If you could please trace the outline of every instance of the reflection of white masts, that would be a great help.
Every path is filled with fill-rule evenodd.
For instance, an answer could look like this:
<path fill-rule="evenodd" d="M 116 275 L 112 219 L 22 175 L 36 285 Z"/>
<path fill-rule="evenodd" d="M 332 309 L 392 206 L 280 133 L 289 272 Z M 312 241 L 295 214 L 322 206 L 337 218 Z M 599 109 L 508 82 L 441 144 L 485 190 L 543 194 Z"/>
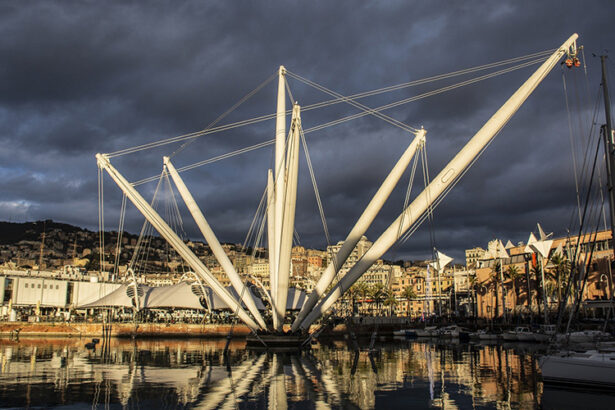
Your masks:
<path fill-rule="evenodd" d="M 269 387 L 269 395 L 268 408 L 274 410 L 286 410 L 288 406 L 285 379 L 285 375 L 282 362 L 278 355 L 274 353 L 272 358 L 270 374 L 271 380 Z"/>
<path fill-rule="evenodd" d="M 230 400 L 233 400 L 233 408 L 235 408 L 235 400 L 245 392 L 245 381 L 249 383 L 254 380 L 255 373 L 261 371 L 266 355 L 262 355 L 258 360 L 247 360 L 232 371 L 232 379 L 230 375 L 222 380 L 208 391 L 204 398 L 203 402 L 196 405 L 196 408 L 203 410 L 208 409 L 215 409 L 220 407 Z M 232 384 L 237 382 L 237 386 Z M 243 392 L 240 395 L 240 390 Z"/>
<path fill-rule="evenodd" d="M 406 232 L 463 173 L 474 161 L 492 139 L 503 127 L 560 59 L 574 44 L 578 35 L 574 34 L 554 53 L 534 73 L 506 102 L 485 124 L 437 176 L 373 244 L 367 252 L 333 288 L 307 316 L 299 327 L 304 330 L 309 328 L 310 324 L 320 317 L 370 268 L 397 240 L 400 234 Z"/>
<path fill-rule="evenodd" d="M 325 402 L 326 398 L 322 396 L 323 391 L 335 406 L 341 404 L 341 395 L 340 390 L 334 378 L 324 375 L 324 370 L 321 371 L 307 358 L 301 355 L 300 360 L 303 370 L 307 374 L 307 379 L 313 383 L 319 383 L 314 385 L 315 389 L 314 390 L 319 392 L 321 401 Z"/>
<path fill-rule="evenodd" d="M 220 407 L 222 409 L 237 409 L 237 398 L 241 397 L 252 389 L 251 387 L 257 377 L 261 372 L 264 366 L 267 355 L 263 353 L 254 364 L 250 366 L 249 370 L 241 375 L 233 375 L 237 380 L 237 384 L 234 389 L 234 392 L 228 394 L 224 402 Z"/>
<path fill-rule="evenodd" d="M 107 156 L 102 154 L 97 154 L 96 156 L 99 167 L 105 170 L 137 208 L 152 225 L 191 267 L 211 287 L 213 292 L 222 299 L 225 304 L 234 311 L 236 311 L 238 316 L 251 330 L 255 331 L 260 327 L 241 306 L 237 300 L 225 289 L 198 258 L 177 235 L 162 218 L 135 189 L 110 163 Z"/>
<path fill-rule="evenodd" d="M 257 308 L 251 293 L 241 279 L 217 238 L 191 194 L 168 157 L 164 157 L 163 161 L 188 209 L 192 215 L 195 221 L 209 246 L 213 254 L 229 278 L 231 283 L 239 296 L 262 328 L 266 328 L 266 324 Z"/>
<path fill-rule="evenodd" d="M 336 274 L 347 259 L 361 238 L 365 233 L 377 215 L 395 187 L 414 156 L 418 148 L 422 147 L 425 142 L 425 130 L 421 129 L 398 161 L 372 199 L 346 238 L 337 254 L 333 255 L 333 259 L 328 265 L 305 304 L 302 308 L 292 326 L 292 331 L 296 331 L 303 320 L 316 304 L 334 280 Z"/>

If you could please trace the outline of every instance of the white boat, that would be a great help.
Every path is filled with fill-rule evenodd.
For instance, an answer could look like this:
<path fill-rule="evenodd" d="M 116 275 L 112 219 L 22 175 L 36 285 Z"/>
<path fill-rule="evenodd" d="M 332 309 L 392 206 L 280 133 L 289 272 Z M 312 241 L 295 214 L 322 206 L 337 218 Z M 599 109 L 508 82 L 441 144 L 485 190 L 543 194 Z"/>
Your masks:
<path fill-rule="evenodd" d="M 535 341 L 539 342 L 544 343 L 548 342 L 555 337 L 556 331 L 556 326 L 554 325 L 541 325 L 539 330 L 538 331 L 533 333 Z"/>
<path fill-rule="evenodd" d="M 568 351 L 564 351 L 554 354 L 541 357 L 539 363 L 542 373 L 543 380 L 547 383 L 558 383 L 580 385 L 587 385 L 593 387 L 611 387 L 615 386 L 615 351 L 602 352 L 595 350 L 589 350 L 584 352 Z"/>
<path fill-rule="evenodd" d="M 450 326 L 449 326 L 438 329 L 437 334 L 439 337 L 444 338 L 458 338 L 461 330 L 460 326 L 452 325 Z"/>
<path fill-rule="evenodd" d="M 436 326 L 428 326 L 423 329 L 414 329 L 414 333 L 415 332 L 417 337 L 432 337 L 436 336 L 437 328 Z"/>
<path fill-rule="evenodd" d="M 411 328 L 398 330 L 393 332 L 393 336 L 401 336 L 410 338 L 423 337 L 431 337 L 435 335 L 434 333 L 436 330 L 436 326 L 430 326 L 422 329 L 420 328 Z"/>
<path fill-rule="evenodd" d="M 412 338 L 413 337 L 417 337 L 416 333 L 416 329 L 403 329 L 395 331 L 393 333 L 394 336 L 399 336 Z"/>
<path fill-rule="evenodd" d="M 613 339 L 610 334 L 597 330 L 585 330 L 583 331 L 571 332 L 569 335 L 565 334 L 557 334 L 557 342 L 583 343 L 588 343 L 601 341 Z"/>
<path fill-rule="evenodd" d="M 517 335 L 515 332 L 515 331 L 510 330 L 502 333 L 502 337 L 504 341 L 517 341 Z"/>
<path fill-rule="evenodd" d="M 470 338 L 474 338 L 480 340 L 497 340 L 499 336 L 495 333 L 490 332 L 489 330 L 482 329 L 478 331 L 470 334 Z"/>
<path fill-rule="evenodd" d="M 504 332 L 502 336 L 505 341 L 525 341 L 523 342 L 535 341 L 534 334 L 530 331 L 528 327 L 522 327 L 520 326 L 511 331 Z"/>

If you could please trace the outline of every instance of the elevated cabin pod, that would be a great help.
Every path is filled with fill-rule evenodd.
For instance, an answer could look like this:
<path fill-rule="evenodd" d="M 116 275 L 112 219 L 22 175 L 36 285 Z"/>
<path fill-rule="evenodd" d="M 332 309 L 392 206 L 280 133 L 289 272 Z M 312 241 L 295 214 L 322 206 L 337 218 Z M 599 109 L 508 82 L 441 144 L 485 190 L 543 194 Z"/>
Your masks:
<path fill-rule="evenodd" d="M 358 241 L 372 223 L 414 155 L 425 144 L 425 130 L 411 127 L 383 114 L 384 110 L 409 102 L 409 99 L 375 108 L 368 107 L 356 101 L 371 92 L 345 98 L 321 86 L 316 87 L 335 97 L 334 103 L 345 102 L 361 110 L 360 115 L 352 115 L 349 119 L 359 118 L 364 115 L 373 115 L 403 129 L 413 135 L 414 139 L 376 193 L 355 225 L 351 230 L 331 265 L 326 270 L 292 325 L 292 332 L 306 333 L 312 323 L 327 313 L 346 291 L 407 232 L 422 222 L 425 215 L 438 204 L 551 70 L 565 56 L 571 57 L 572 65 L 576 64 L 576 40 L 578 36 L 574 34 L 556 52 L 534 53 L 516 68 L 522 68 L 546 60 L 486 123 L 380 236 L 363 256 L 337 283 L 333 283 L 337 273 Z M 274 169 L 267 170 L 266 206 L 271 290 L 267 296 L 272 306 L 272 323 L 265 323 L 256 305 L 255 298 L 230 267 L 225 272 L 233 286 L 233 291 L 226 289 L 164 220 L 110 162 L 112 157 L 183 140 L 178 137 L 108 154 L 96 154 L 99 169 L 106 171 L 147 220 L 173 247 L 194 272 L 254 333 L 260 332 L 281 334 L 287 309 L 291 252 L 295 216 L 298 170 L 299 145 L 306 130 L 302 129 L 299 105 L 292 106 L 290 126 L 287 134 L 285 92 L 287 76 L 317 86 L 280 66 L 277 74 L 278 82 L 277 110 L 274 115 L 262 117 L 276 120 Z M 216 247 L 217 240 L 178 174 L 169 160 L 165 157 L 165 168 L 171 175 L 190 211 L 210 246 Z M 181 137 L 188 140 L 213 132 L 213 128 Z M 229 265 L 221 253 L 215 256 L 221 266 Z M 337 120 L 314 128 L 319 129 L 341 122 Z M 386 87 L 383 92 L 403 87 Z M 508 68 L 500 71 L 498 75 L 512 70 Z M 253 123 L 249 120 L 235 124 Z"/>

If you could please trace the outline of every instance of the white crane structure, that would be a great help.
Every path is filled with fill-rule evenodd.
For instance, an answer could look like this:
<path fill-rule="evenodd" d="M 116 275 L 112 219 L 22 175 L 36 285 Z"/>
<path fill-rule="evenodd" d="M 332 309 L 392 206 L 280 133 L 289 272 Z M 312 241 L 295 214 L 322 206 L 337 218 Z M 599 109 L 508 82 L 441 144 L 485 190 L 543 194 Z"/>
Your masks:
<path fill-rule="evenodd" d="M 556 50 L 483 126 L 404 211 L 385 231 L 365 254 L 305 318 L 299 328 L 306 331 L 312 323 L 332 307 L 335 302 L 396 242 L 399 237 L 399 231 L 404 232 L 410 228 L 416 220 L 429 210 L 433 204 L 464 172 L 480 154 L 487 145 L 510 119 L 562 57 L 576 44 L 577 34 L 573 34 L 561 47 Z"/>
<path fill-rule="evenodd" d="M 288 134 L 286 119 L 286 76 L 291 74 L 281 65 L 277 73 L 278 82 L 277 109 L 274 115 L 266 118 L 275 119 L 275 142 L 274 169 L 267 170 L 266 210 L 269 259 L 270 291 L 268 298 L 271 304 L 272 324 L 266 323 L 249 290 L 229 259 L 201 210 L 179 174 L 183 169 L 176 169 L 168 156 L 163 158 L 163 172 L 169 174 L 212 252 L 229 279 L 239 298 L 229 293 L 176 233 L 130 183 L 111 165 L 110 157 L 136 151 L 129 149 L 118 153 L 96 155 L 99 168 L 105 170 L 147 220 L 168 242 L 194 271 L 198 278 L 208 285 L 216 295 L 220 297 L 252 331 L 264 330 L 283 331 L 291 271 L 291 253 L 295 228 L 295 214 L 297 198 L 300 146 L 304 132 L 301 126 L 301 107 L 293 100 Z M 405 127 L 414 137 L 373 197 L 326 268 L 291 327 L 292 332 L 307 332 L 314 321 L 325 315 L 353 284 L 405 234 L 423 220 L 425 216 L 446 194 L 464 174 L 486 147 L 562 57 L 576 47 L 577 37 L 575 33 L 543 63 L 485 124 L 380 236 L 366 253 L 337 281 L 339 270 L 375 219 L 418 151 L 424 147 L 426 130 Z M 321 87 L 321 91 L 326 91 L 337 98 L 336 102 L 345 102 L 365 111 L 349 119 L 365 115 L 372 115 L 397 125 L 402 124 L 380 112 L 394 105 L 370 108 L 355 101 L 363 95 L 344 97 Z M 185 139 L 206 134 L 209 130 L 191 134 Z M 154 142 L 151 147 L 162 145 Z"/>

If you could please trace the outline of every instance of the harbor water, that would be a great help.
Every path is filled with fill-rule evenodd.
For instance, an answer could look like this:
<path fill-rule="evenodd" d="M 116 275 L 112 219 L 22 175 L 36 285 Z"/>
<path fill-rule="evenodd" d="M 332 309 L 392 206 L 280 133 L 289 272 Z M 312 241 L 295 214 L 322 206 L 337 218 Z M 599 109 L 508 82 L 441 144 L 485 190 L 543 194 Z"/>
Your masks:
<path fill-rule="evenodd" d="M 377 342 L 372 349 L 352 350 L 344 340 L 318 342 L 310 351 L 297 354 L 246 351 L 244 340 L 231 341 L 228 352 L 224 354 L 225 340 L 184 339 L 113 339 L 86 346 L 91 339 L 69 338 L 44 339 L 24 338 L 19 340 L 0 339 L 0 408 L 117 409 L 197 408 L 296 409 L 327 408 L 383 409 L 408 408 L 558 408 L 609 408 L 615 398 L 607 393 L 556 389 L 543 385 L 537 359 L 545 347 L 533 344 L 476 344 L 398 339 Z M 370 344 L 368 339 L 360 347 Z"/>

